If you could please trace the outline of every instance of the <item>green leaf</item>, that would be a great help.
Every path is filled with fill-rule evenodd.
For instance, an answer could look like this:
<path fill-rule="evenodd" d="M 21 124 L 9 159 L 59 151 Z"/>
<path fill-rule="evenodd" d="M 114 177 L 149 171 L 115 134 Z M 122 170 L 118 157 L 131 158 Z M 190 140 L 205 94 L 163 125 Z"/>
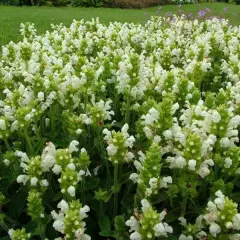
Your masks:
<path fill-rule="evenodd" d="M 233 200 L 235 202 L 239 202 L 240 196 L 240 192 L 236 192 L 231 195 L 231 200 Z"/>
<path fill-rule="evenodd" d="M 8 236 L 4 236 L 6 237 L 1 237 L 0 240 L 8 240 L 12 239 Z"/>
<path fill-rule="evenodd" d="M 125 184 L 129 179 L 129 177 L 131 173 L 130 171 L 129 173 L 123 174 L 118 181 L 119 186 L 120 185 Z"/>
<path fill-rule="evenodd" d="M 121 231 L 125 231 L 126 228 L 125 221 L 124 217 L 121 215 L 120 216 L 116 216 L 114 219 L 114 223 L 115 229 L 119 231 L 119 230 Z"/>
<path fill-rule="evenodd" d="M 57 201 L 62 198 L 63 198 L 63 194 L 60 192 L 58 192 L 53 199 L 53 201 Z"/>
<path fill-rule="evenodd" d="M 162 192 L 157 195 L 153 197 L 152 202 L 153 205 L 159 203 L 163 202 L 164 201 L 169 198 L 166 192 Z"/>
<path fill-rule="evenodd" d="M 109 217 L 106 215 L 103 216 L 98 219 L 98 222 L 101 232 L 106 232 L 111 231 L 111 225 Z"/>
<path fill-rule="evenodd" d="M 177 240 L 179 239 L 175 236 L 168 236 L 168 238 L 166 239 L 171 240 Z"/>
<path fill-rule="evenodd" d="M 180 207 L 178 208 L 172 209 L 172 210 L 168 212 L 165 219 L 166 219 L 166 222 L 172 222 L 178 219 L 181 213 L 181 209 Z"/>
<path fill-rule="evenodd" d="M 114 231 L 103 231 L 99 233 L 100 236 L 109 237 L 114 237 L 115 235 Z"/>
<path fill-rule="evenodd" d="M 12 198 L 11 202 L 10 202 L 8 207 L 9 211 L 8 214 L 12 219 L 17 220 L 23 209 L 25 205 L 27 196 L 27 193 L 24 188 L 20 188 L 20 189 Z"/>
<path fill-rule="evenodd" d="M 100 181 L 100 179 L 98 178 L 94 178 L 89 181 L 85 181 L 84 184 L 84 191 L 88 191 L 93 189 L 97 187 Z"/>

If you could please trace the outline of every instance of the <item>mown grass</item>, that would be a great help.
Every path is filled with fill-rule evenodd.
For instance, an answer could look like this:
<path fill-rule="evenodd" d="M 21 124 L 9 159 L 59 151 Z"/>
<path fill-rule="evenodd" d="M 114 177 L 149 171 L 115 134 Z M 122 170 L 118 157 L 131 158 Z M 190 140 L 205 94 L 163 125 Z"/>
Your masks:
<path fill-rule="evenodd" d="M 10 41 L 17 41 L 20 39 L 19 28 L 21 22 L 33 22 L 39 33 L 43 33 L 50 28 L 51 23 L 55 24 L 62 23 L 69 26 L 73 19 L 79 20 L 82 19 L 89 20 L 93 18 L 99 17 L 101 21 L 107 23 L 115 21 L 126 22 L 137 22 L 141 23 L 147 20 L 150 16 L 155 15 L 159 7 L 138 10 L 128 9 L 119 9 L 97 8 L 75 8 L 67 7 L 63 8 L 43 7 L 18 7 L 0 6 L 0 46 L 6 44 Z M 185 5 L 180 8 L 186 13 L 192 13 L 193 15 L 197 15 L 198 11 L 207 7 L 210 8 L 213 15 L 217 15 L 224 16 L 230 19 L 231 24 L 235 25 L 240 24 L 240 5 L 233 5 L 221 3 L 204 3 L 200 4 Z M 161 10 L 159 15 L 165 15 L 167 12 L 178 13 L 179 7 L 175 5 L 167 5 L 165 6 L 161 6 Z M 228 7 L 228 11 L 224 12 L 224 7 Z"/>

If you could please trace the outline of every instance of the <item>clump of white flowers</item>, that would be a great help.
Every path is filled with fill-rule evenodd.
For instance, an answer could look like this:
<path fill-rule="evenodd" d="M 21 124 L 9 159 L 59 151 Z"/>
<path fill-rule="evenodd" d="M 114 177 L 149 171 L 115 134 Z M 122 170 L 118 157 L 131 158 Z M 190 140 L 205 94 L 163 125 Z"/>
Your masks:
<path fill-rule="evenodd" d="M 233 239 L 237 240 L 240 236 L 238 232 L 240 229 L 240 214 L 238 211 L 238 204 L 234 202 L 227 197 L 223 195 L 222 191 L 218 191 L 215 193 L 216 197 L 213 201 L 209 201 L 204 214 L 199 216 L 196 220 L 196 222 L 194 225 L 190 224 L 187 224 L 187 220 L 184 218 L 179 218 L 181 225 L 183 225 L 185 229 L 183 234 L 179 238 L 179 240 L 184 240 L 197 238 L 198 239 L 206 238 L 215 239 L 228 239 L 232 240 Z"/>
<path fill-rule="evenodd" d="M 107 149 L 106 149 L 109 156 L 109 161 L 110 161 L 114 164 L 122 164 L 122 163 L 131 161 L 134 157 L 134 155 L 129 149 L 133 148 L 133 143 L 134 145 L 135 140 L 134 136 L 128 134 L 128 130 L 129 128 L 128 124 L 126 124 L 121 128 L 121 132 L 110 131 L 107 129 L 103 129 L 104 139 L 108 145 Z"/>
<path fill-rule="evenodd" d="M 62 200 L 61 201 L 57 206 L 60 210 L 58 214 L 56 211 L 52 211 L 51 213 L 54 220 L 53 226 L 56 230 L 64 235 L 66 239 L 79 239 L 90 240 L 91 238 L 89 235 L 85 234 L 86 224 L 83 219 L 87 218 L 88 217 L 87 212 L 91 211 L 90 210 L 90 209 L 87 205 L 83 206 L 80 204 L 79 200 L 75 200 L 68 203 L 66 201 Z"/>
<path fill-rule="evenodd" d="M 240 161 L 239 133 L 240 121 L 240 75 L 239 26 L 230 26 L 228 21 L 216 19 L 201 21 L 172 16 L 168 18 L 153 17 L 143 25 L 115 22 L 105 26 L 98 19 L 75 21 L 68 27 L 61 25 L 52 25 L 52 29 L 39 36 L 33 24 L 21 24 L 22 41 L 3 46 L 0 62 L 0 191 L 5 198 L 0 199 L 0 222 L 3 229 L 8 231 L 13 240 L 30 238 L 28 231 L 33 227 L 37 238 L 45 239 L 48 235 L 49 224 L 53 225 L 57 239 L 90 239 L 84 219 L 91 207 L 91 221 L 98 222 L 100 226 L 93 226 L 89 235 L 97 239 L 97 229 L 101 229 L 103 235 L 108 235 L 121 239 L 143 240 L 177 236 L 181 240 L 205 239 L 240 240 L 239 214 L 237 205 L 226 196 L 235 199 L 239 191 Z M 142 202 L 142 209 L 126 222 L 126 217 Z M 16 199 L 19 200 L 19 207 L 14 215 Z M 172 212 L 164 219 L 167 211 L 158 211 L 166 208 Z M 58 206 L 61 211 L 49 213 Z M 201 214 L 193 224 L 196 212 Z M 217 195 L 213 201 L 209 201 L 213 193 Z M 21 218 L 26 225 L 18 226 Z M 178 218 L 185 231 L 180 229 Z M 131 232 L 126 231 L 125 221 Z M 107 225 L 107 231 L 103 230 L 103 225 Z M 29 215 L 33 223 L 28 222 Z"/>
<path fill-rule="evenodd" d="M 155 239 L 159 237 L 167 237 L 169 233 L 173 233 L 173 231 L 172 227 L 167 224 L 167 223 L 163 221 L 167 213 L 165 209 L 160 213 L 153 209 L 150 203 L 145 199 L 144 198 L 141 202 L 142 206 L 141 211 L 141 213 L 138 213 L 136 209 L 137 216 L 131 216 L 131 218 L 130 219 L 126 221 L 126 225 L 130 227 L 130 232 L 132 232 L 130 236 L 131 240 Z"/>

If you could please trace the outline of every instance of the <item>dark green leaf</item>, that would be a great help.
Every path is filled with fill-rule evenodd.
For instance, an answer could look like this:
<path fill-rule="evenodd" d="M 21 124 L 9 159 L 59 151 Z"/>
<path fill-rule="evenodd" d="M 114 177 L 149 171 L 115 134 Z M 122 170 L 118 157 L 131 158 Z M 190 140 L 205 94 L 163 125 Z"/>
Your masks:
<path fill-rule="evenodd" d="M 98 222 L 101 232 L 106 232 L 111 231 L 111 225 L 109 217 L 106 215 L 102 216 L 98 219 Z"/>
<path fill-rule="evenodd" d="M 10 202 L 8 207 L 9 211 L 8 214 L 12 219 L 17 220 L 23 209 L 25 205 L 27 196 L 27 193 L 24 188 L 20 188 L 20 189 L 12 198 L 11 202 Z"/>
<path fill-rule="evenodd" d="M 181 211 L 181 210 L 180 206 L 179 208 L 172 209 L 172 210 L 168 212 L 165 219 L 166 219 L 166 222 L 172 222 L 178 219 L 180 215 Z"/>
<path fill-rule="evenodd" d="M 103 231 L 99 233 L 100 236 L 109 237 L 114 237 L 115 235 L 114 231 Z"/>

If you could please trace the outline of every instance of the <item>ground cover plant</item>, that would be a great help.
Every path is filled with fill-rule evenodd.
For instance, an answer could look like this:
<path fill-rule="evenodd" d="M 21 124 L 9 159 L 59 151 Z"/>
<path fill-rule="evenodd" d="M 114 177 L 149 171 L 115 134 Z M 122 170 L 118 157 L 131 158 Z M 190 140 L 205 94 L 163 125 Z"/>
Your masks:
<path fill-rule="evenodd" d="M 240 165 L 239 130 L 240 122 L 240 44 L 240 26 L 231 26 L 227 20 L 215 18 L 203 21 L 171 16 L 167 18 L 154 17 L 145 24 L 119 23 L 102 24 L 98 19 L 75 21 L 69 26 L 55 25 L 43 35 L 38 35 L 32 24 L 21 24 L 22 41 L 15 43 L 11 42 L 2 48 L 0 68 L 0 224 L 1 239 L 81 239 L 115 239 L 124 240 L 171 239 L 188 240 L 197 239 L 240 240 L 240 215 L 239 211 Z"/>

